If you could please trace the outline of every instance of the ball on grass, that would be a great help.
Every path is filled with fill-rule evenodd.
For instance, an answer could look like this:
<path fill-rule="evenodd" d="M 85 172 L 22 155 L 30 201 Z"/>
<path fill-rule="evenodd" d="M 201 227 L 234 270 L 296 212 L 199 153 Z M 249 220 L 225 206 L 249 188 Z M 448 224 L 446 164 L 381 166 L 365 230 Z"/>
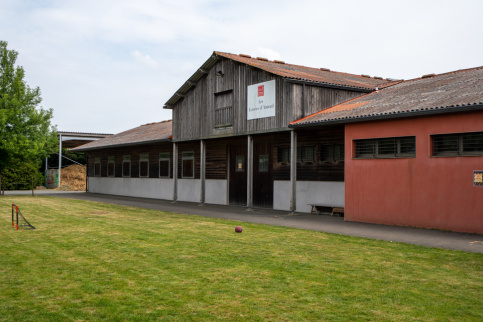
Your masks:
<path fill-rule="evenodd" d="M 243 232 L 241 231 L 243 230 L 241 226 L 236 226 L 235 228 L 235 232 L 239 233 Z"/>

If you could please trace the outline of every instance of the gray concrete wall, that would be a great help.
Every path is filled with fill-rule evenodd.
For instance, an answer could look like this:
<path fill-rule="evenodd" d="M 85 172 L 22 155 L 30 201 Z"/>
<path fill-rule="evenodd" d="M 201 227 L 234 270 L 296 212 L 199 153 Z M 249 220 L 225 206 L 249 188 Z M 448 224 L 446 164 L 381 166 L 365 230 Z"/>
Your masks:
<path fill-rule="evenodd" d="M 205 180 L 205 202 L 209 204 L 219 204 L 224 205 L 228 204 L 227 184 L 227 180 Z"/>
<path fill-rule="evenodd" d="M 308 181 L 297 181 L 296 186 L 296 211 L 299 212 L 310 213 L 311 207 L 307 204 L 315 203 L 331 205 L 331 206 L 344 207 L 344 182 L 330 182 Z M 291 185 L 290 181 L 274 181 L 274 209 L 283 210 L 290 210 L 290 192 Z"/>
<path fill-rule="evenodd" d="M 119 195 L 128 196 L 159 199 L 172 200 L 173 196 L 173 179 L 151 178 L 117 178 L 95 177 L 88 177 L 89 192 L 105 194 Z"/>
<path fill-rule="evenodd" d="M 178 201 L 200 202 L 201 184 L 201 180 L 199 179 L 178 179 Z"/>

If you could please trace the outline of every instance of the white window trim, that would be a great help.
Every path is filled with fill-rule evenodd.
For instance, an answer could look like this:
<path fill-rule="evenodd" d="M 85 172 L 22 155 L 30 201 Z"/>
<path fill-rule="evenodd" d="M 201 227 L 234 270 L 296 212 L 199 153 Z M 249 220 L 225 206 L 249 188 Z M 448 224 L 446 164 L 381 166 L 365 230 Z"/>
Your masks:
<path fill-rule="evenodd" d="M 97 177 L 101 177 L 102 172 L 102 168 L 101 159 L 100 157 L 95 157 L 94 166 L 94 176 Z M 99 174 L 96 174 L 96 165 L 99 164 Z"/>
<path fill-rule="evenodd" d="M 191 179 L 195 178 L 195 164 L 194 151 L 183 151 L 182 154 L 182 167 L 181 172 L 182 178 L 187 179 Z M 184 160 L 192 160 L 192 171 L 193 175 L 189 177 L 185 177 L 184 174 Z M 189 157 L 185 157 L 184 154 L 186 153 L 192 153 L 193 155 Z"/>
<path fill-rule="evenodd" d="M 158 172 L 159 178 L 170 178 L 171 174 L 171 168 L 170 170 L 171 163 L 170 154 L 168 151 L 168 157 L 161 157 L 161 154 L 164 154 L 162 153 L 160 153 L 160 156 L 158 162 L 158 166 L 159 170 Z M 161 176 L 161 172 L 160 174 L 161 168 L 159 164 L 162 161 L 168 161 L 168 175 L 166 176 Z"/>
<path fill-rule="evenodd" d="M 140 155 L 139 164 L 139 177 L 142 178 L 148 178 L 149 176 L 149 154 L 146 154 L 147 157 L 140 157 L 144 155 L 142 154 Z M 145 176 L 141 176 L 141 163 L 143 162 L 147 162 L 147 175 Z"/>
<path fill-rule="evenodd" d="M 111 156 L 112 157 L 108 157 L 107 170 L 107 176 L 110 177 L 115 177 L 115 171 L 116 173 L 115 168 L 115 157 Z M 114 164 L 113 171 L 113 173 L 111 174 L 109 174 L 109 164 L 112 164 L 110 163 Z M 112 160 L 113 158 L 114 160 Z"/>
<path fill-rule="evenodd" d="M 123 155 L 122 170 L 122 177 L 129 178 L 127 177 L 131 177 L 131 162 L 130 155 L 125 155 L 124 157 Z M 124 175 L 124 165 L 125 163 L 129 163 L 129 173 L 126 177 L 126 175 Z M 124 158 L 129 157 L 129 160 L 127 160 Z"/>

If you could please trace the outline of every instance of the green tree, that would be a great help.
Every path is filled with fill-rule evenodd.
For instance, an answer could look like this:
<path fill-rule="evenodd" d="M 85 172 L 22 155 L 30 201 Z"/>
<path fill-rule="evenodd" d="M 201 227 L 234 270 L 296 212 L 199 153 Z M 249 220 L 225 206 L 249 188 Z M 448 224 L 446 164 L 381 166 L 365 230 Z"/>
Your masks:
<path fill-rule="evenodd" d="M 38 105 L 41 103 L 41 93 L 38 87 L 31 89 L 24 80 L 25 73 L 23 67 L 15 65 L 18 55 L 17 51 L 7 49 L 8 42 L 0 41 L 0 173 L 5 169 L 13 166 L 18 161 L 37 164 L 50 152 L 54 151 L 57 142 L 56 129 L 51 124 L 53 113 L 52 109 L 44 109 Z"/>

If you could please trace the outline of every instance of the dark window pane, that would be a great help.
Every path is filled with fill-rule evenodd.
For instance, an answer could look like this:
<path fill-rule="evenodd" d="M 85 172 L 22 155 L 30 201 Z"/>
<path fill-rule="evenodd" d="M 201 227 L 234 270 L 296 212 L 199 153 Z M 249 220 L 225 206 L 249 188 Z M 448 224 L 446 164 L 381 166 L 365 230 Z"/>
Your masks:
<path fill-rule="evenodd" d="M 328 162 L 334 162 L 334 146 L 332 145 L 321 145 L 320 148 L 321 157 L 320 155 L 321 161 Z"/>
<path fill-rule="evenodd" d="M 355 143 L 355 150 L 356 157 L 374 157 L 376 153 L 375 149 L 376 145 L 376 140 L 368 139 L 366 140 L 356 140 Z"/>
<path fill-rule="evenodd" d="M 269 160 L 268 155 L 260 155 L 259 158 L 259 172 L 268 172 L 269 166 Z"/>
<path fill-rule="evenodd" d="M 382 139 L 378 139 L 378 153 L 379 155 L 390 156 L 396 156 L 397 147 L 396 143 L 396 139 L 392 138 L 386 138 Z"/>
<path fill-rule="evenodd" d="M 305 146 L 302 151 L 303 157 L 302 157 L 304 162 L 314 162 L 315 160 L 315 147 L 313 146 Z"/>
<path fill-rule="evenodd" d="M 290 148 L 288 147 L 279 147 L 277 150 L 277 162 L 282 163 L 289 163 L 290 161 Z"/>
<path fill-rule="evenodd" d="M 148 172 L 149 162 L 147 161 L 140 161 L 140 172 L 139 176 L 142 177 L 146 177 L 148 176 Z"/>
<path fill-rule="evenodd" d="M 344 145 L 342 144 L 335 144 L 334 147 L 334 161 L 344 161 L 345 154 L 344 149 Z"/>
<path fill-rule="evenodd" d="M 479 132 L 481 133 L 471 133 L 463 134 L 463 152 L 471 153 L 478 152 L 483 152 L 483 132 Z"/>
<path fill-rule="evenodd" d="M 100 176 L 101 174 L 101 164 L 99 163 L 95 163 L 94 168 L 94 176 Z"/>
<path fill-rule="evenodd" d="M 122 173 L 123 177 L 129 177 L 130 175 L 130 162 L 123 162 L 123 169 L 122 167 L 123 172 Z"/>
<path fill-rule="evenodd" d="M 168 160 L 160 160 L 159 163 L 160 171 L 159 175 L 160 177 L 169 178 L 170 176 L 170 161 Z"/>
<path fill-rule="evenodd" d="M 115 164 L 114 162 L 109 162 L 108 165 L 107 172 L 108 170 L 108 175 L 109 177 L 113 177 L 114 176 Z"/>
<path fill-rule="evenodd" d="M 182 162 L 182 177 L 185 178 L 193 178 L 194 176 L 194 160 L 192 159 L 183 159 Z"/>
<path fill-rule="evenodd" d="M 399 138 L 399 153 L 402 155 L 415 155 L 416 151 L 416 146 L 415 137 L 402 137 L 404 138 Z"/>
<path fill-rule="evenodd" d="M 437 135 L 433 136 L 433 154 L 435 155 L 454 154 L 458 154 L 459 139 L 458 135 Z"/>

